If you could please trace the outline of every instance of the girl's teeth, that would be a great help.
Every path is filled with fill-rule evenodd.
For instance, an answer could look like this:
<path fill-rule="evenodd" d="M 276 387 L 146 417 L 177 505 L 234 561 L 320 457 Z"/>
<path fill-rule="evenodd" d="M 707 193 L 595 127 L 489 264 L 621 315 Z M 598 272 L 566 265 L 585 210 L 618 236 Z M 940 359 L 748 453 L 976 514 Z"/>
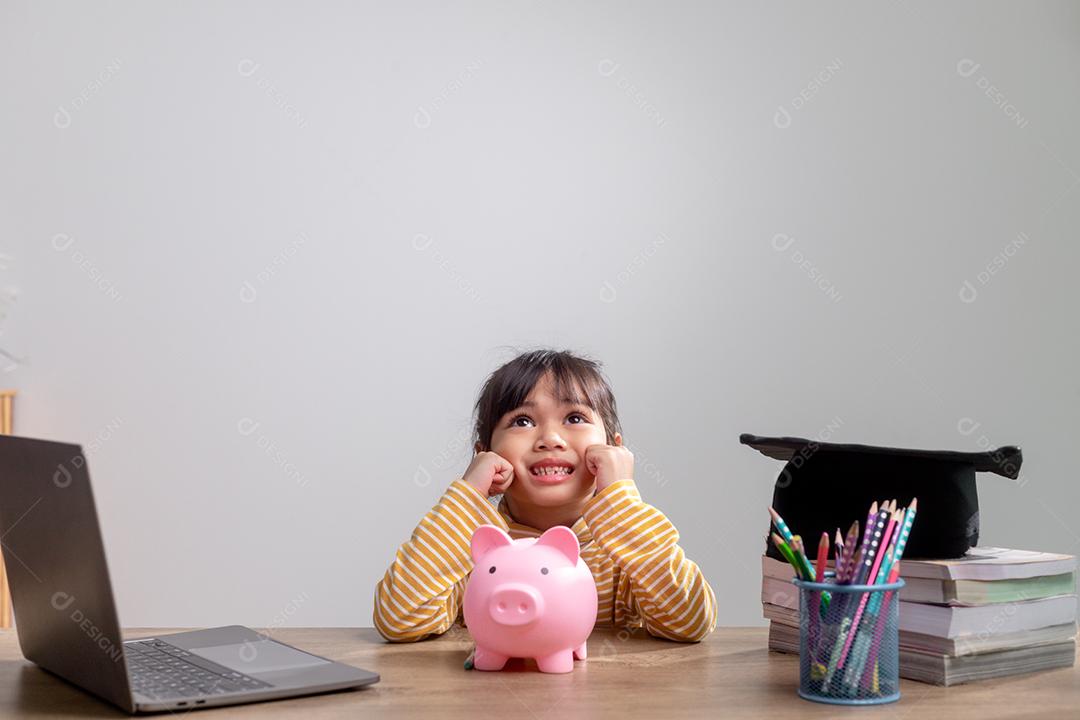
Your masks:
<path fill-rule="evenodd" d="M 533 470 L 533 475 L 546 475 L 565 474 L 569 474 L 573 471 L 568 467 L 555 467 L 547 466 L 549 467 L 538 468 Z"/>

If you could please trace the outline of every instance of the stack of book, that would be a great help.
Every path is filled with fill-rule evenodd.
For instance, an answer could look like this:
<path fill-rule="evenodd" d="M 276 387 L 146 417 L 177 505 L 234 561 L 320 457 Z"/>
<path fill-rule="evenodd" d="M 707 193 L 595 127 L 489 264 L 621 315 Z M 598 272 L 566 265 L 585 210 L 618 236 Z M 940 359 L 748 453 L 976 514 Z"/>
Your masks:
<path fill-rule="evenodd" d="M 900 575 L 907 583 L 900 593 L 899 619 L 900 677 L 946 686 L 967 682 L 1074 665 L 1077 627 L 1076 556 L 988 547 L 974 547 L 963 558 L 947 560 L 901 559 Z M 795 571 L 789 563 L 763 555 L 762 598 L 764 617 L 770 621 L 769 650 L 799 653 L 799 591 L 791 582 Z"/>

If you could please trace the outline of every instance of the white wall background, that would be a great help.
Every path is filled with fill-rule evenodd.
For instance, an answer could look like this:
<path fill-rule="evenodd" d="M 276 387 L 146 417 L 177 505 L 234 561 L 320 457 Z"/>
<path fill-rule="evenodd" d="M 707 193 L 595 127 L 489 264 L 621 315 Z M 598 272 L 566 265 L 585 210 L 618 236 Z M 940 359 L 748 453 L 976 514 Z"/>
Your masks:
<path fill-rule="evenodd" d="M 7 386 L 18 388 L 17 433 L 86 443 L 122 618 L 126 625 L 370 625 L 374 585 L 417 521 L 467 463 L 469 410 L 482 380 L 514 347 L 565 346 L 604 360 L 616 390 L 643 497 L 669 514 L 718 594 L 721 624 L 762 625 L 758 590 L 766 508 L 779 465 L 736 443 L 739 431 L 830 436 L 832 440 L 965 450 L 1016 443 L 1026 451 L 1022 480 L 982 479 L 983 543 L 1080 552 L 1079 488 L 1072 456 L 1080 429 L 1078 261 L 1080 6 L 1066 2 L 810 4 L 618 3 L 21 3 L 0 5 L 0 282 Z"/>

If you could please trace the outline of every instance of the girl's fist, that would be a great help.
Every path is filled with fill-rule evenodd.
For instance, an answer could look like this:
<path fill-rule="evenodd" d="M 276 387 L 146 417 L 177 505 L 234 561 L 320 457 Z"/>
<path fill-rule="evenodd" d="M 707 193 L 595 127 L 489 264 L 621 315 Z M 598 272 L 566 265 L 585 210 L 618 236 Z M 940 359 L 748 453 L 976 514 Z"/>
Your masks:
<path fill-rule="evenodd" d="M 492 452 L 479 452 L 473 458 L 463 477 L 464 481 L 471 485 L 486 497 L 504 493 L 513 480 L 513 467 L 507 460 Z"/>
<path fill-rule="evenodd" d="M 600 493 L 607 487 L 620 480 L 633 479 L 633 456 L 630 450 L 621 445 L 621 438 L 616 438 L 616 445 L 607 445 L 601 444 L 589 446 L 586 450 L 585 457 L 585 464 L 588 471 L 596 477 L 596 494 Z"/>

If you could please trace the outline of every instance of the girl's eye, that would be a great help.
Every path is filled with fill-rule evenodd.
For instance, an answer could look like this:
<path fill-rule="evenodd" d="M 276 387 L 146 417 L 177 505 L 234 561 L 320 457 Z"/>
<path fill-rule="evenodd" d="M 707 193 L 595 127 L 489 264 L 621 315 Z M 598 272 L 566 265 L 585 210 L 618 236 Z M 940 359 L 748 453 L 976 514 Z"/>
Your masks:
<path fill-rule="evenodd" d="M 549 571 L 548 568 L 544 567 L 541 568 L 541 573 L 546 575 Z"/>
<path fill-rule="evenodd" d="M 588 423 L 588 418 L 581 413 L 572 413 L 567 419 L 573 424 L 577 424 Z M 580 421 L 574 422 L 575 417 Z"/>
<path fill-rule="evenodd" d="M 515 427 L 526 427 L 533 422 L 531 420 L 528 416 L 523 415 L 519 415 L 511 420 L 510 426 Z"/>
<path fill-rule="evenodd" d="M 495 566 L 491 566 L 489 569 L 489 573 L 493 573 L 492 574 L 496 571 L 496 567 Z"/>

